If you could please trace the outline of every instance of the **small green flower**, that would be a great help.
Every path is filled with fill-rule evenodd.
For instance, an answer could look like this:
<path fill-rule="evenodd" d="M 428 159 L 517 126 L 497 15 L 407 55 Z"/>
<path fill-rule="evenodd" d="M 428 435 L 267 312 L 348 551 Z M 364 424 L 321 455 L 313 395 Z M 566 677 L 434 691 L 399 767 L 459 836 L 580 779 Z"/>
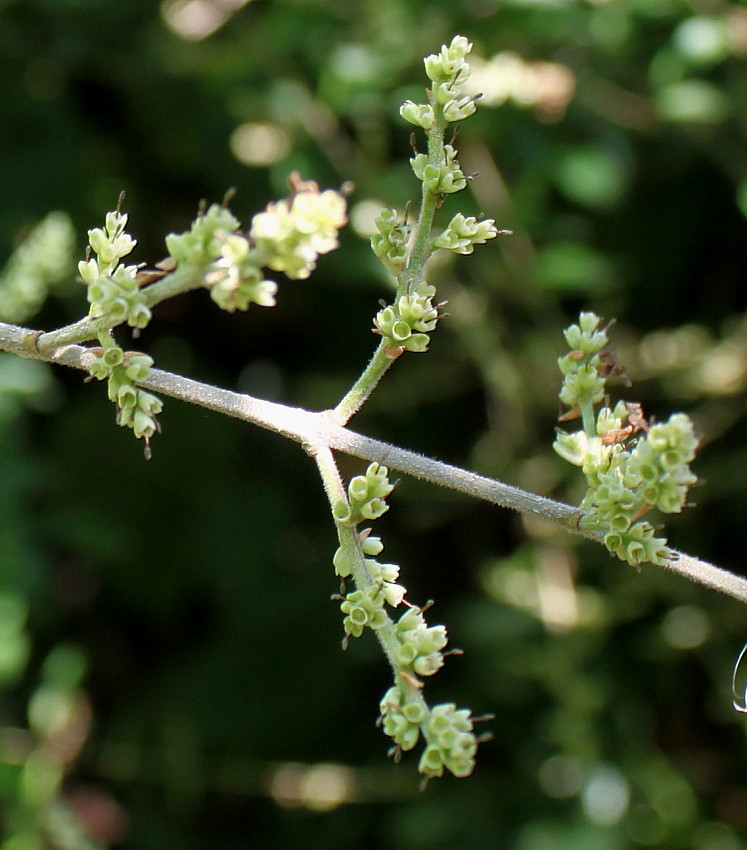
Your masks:
<path fill-rule="evenodd" d="M 432 106 L 424 104 L 417 104 L 407 99 L 400 107 L 400 114 L 406 121 L 427 131 L 433 128 L 436 122 L 436 117 Z"/>
<path fill-rule="evenodd" d="M 345 616 L 343 624 L 346 634 L 355 637 L 360 637 L 366 627 L 376 630 L 386 624 L 387 619 L 384 607 L 384 596 L 380 586 L 373 586 L 364 589 L 353 591 L 346 596 L 340 606 L 341 610 Z"/>

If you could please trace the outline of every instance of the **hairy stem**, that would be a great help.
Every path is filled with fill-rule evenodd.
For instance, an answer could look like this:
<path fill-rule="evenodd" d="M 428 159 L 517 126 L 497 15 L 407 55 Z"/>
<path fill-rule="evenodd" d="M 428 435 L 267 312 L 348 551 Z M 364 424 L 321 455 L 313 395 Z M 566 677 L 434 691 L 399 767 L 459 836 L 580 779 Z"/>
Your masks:
<path fill-rule="evenodd" d="M 386 343 L 382 340 L 368 364 L 360 376 L 334 409 L 334 416 L 336 421 L 343 425 L 360 409 L 371 394 L 383 376 L 394 362 L 394 358 L 388 355 Z"/>
<path fill-rule="evenodd" d="M 421 205 L 410 252 L 407 264 L 401 275 L 396 297 L 411 293 L 417 284 L 425 278 L 425 266 L 432 252 L 430 245 L 430 239 L 433 221 L 438 204 L 438 198 L 423 185 L 422 190 Z M 443 129 L 434 129 L 429 133 L 428 142 L 429 162 L 435 165 L 439 164 L 443 148 Z"/>
<path fill-rule="evenodd" d="M 574 533 L 602 543 L 602 534 L 578 528 L 581 515 L 579 509 L 465 470 L 359 434 L 337 424 L 332 411 L 318 413 L 263 400 L 215 387 L 164 371 L 154 369 L 148 379 L 138 384 L 147 389 L 250 422 L 308 446 L 324 446 L 370 461 L 376 461 L 417 478 L 505 507 L 539 516 Z M 53 352 L 35 350 L 33 343 L 39 336 L 39 332 L 0 322 L 0 349 L 21 356 L 60 364 L 87 371 L 87 365 L 95 355 L 88 349 L 77 345 L 67 345 Z M 692 556 L 675 552 L 675 557 L 666 563 L 665 567 L 699 583 L 747 603 L 747 580 Z"/>

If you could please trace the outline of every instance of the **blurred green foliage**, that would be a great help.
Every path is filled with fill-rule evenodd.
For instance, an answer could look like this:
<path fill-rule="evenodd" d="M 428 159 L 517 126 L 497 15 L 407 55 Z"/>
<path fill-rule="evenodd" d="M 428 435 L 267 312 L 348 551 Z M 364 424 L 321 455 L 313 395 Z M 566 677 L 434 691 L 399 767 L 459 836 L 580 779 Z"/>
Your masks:
<path fill-rule="evenodd" d="M 373 209 L 405 205 L 418 187 L 407 164 L 410 130 L 397 116 L 401 99 L 422 99 L 422 59 L 458 32 L 475 41 L 475 83 L 485 98 L 458 140 L 465 172 L 479 172 L 469 192 L 447 202 L 442 215 L 483 213 L 516 233 L 467 257 L 433 263 L 432 278 L 451 313 L 426 356 L 404 356 L 353 424 L 358 430 L 572 502 L 584 484 L 551 453 L 563 328 L 581 307 L 617 319 L 618 354 L 635 386 L 620 392 L 660 419 L 676 408 L 691 413 L 703 438 L 695 512 L 667 527 L 672 545 L 741 572 L 747 489 L 747 337 L 745 277 L 747 266 L 747 7 L 725 0 L 272 0 L 227 3 L 216 0 L 4 0 L 0 5 L 0 249 L 2 318 L 49 330 L 83 315 L 86 300 L 72 280 L 86 237 L 124 188 L 139 262 L 159 261 L 166 232 L 187 228 L 200 199 L 219 200 L 230 185 L 239 188 L 233 210 L 245 220 L 284 190 L 292 169 L 329 187 L 352 179 L 351 228 L 309 282 L 285 282 L 276 309 L 228 317 L 197 292 L 162 306 L 139 343 L 161 368 L 317 410 L 337 402 L 376 345 L 369 330 L 387 281 L 366 244 Z M 445 622 L 465 657 L 450 660 L 433 695 L 497 715 L 474 778 L 433 783 L 420 795 L 414 764 L 385 761 L 385 739 L 372 723 L 388 674 L 373 640 L 360 641 L 343 654 L 331 559 L 336 543 L 321 487 L 304 453 L 278 438 L 167 399 L 150 463 L 130 435 L 115 426 L 102 389 L 62 370 L 2 357 L 0 364 L 0 782 L 6 850 L 36 850 L 31 803 L 57 798 L 46 825 L 59 847 L 97 844 L 130 848 L 438 848 L 736 850 L 747 847 L 747 768 L 744 720 L 731 709 L 731 670 L 747 632 L 741 606 L 652 567 L 638 575 L 597 548 L 468 500 L 405 479 L 393 498 L 382 530 L 414 601 L 437 600 L 432 620 Z M 60 735 L 84 732 L 65 750 L 49 749 L 53 706 Z M 44 305 L 33 282 L 50 288 Z M 342 459 L 347 475 L 361 465 Z"/>

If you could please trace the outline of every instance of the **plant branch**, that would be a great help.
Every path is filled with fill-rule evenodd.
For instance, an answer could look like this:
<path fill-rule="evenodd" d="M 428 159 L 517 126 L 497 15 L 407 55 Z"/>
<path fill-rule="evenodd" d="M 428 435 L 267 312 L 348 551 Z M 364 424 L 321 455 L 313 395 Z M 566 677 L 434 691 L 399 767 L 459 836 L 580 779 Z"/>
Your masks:
<path fill-rule="evenodd" d="M 386 343 L 382 340 L 379 344 L 370 361 L 351 388 L 341 400 L 334 409 L 335 420 L 340 424 L 345 425 L 353 415 L 358 412 L 376 387 L 383 376 L 394 362 L 394 358 L 388 355 Z"/>
<path fill-rule="evenodd" d="M 331 450 L 325 443 L 308 447 L 308 450 L 315 460 L 332 510 L 338 501 L 347 503 L 347 494 Z M 373 586 L 374 582 L 365 565 L 365 560 L 355 526 L 349 526 L 334 519 L 340 546 L 347 547 L 356 552 L 352 575 L 357 589 L 362 590 Z M 400 668 L 397 658 L 398 641 L 394 629 L 394 623 L 387 612 L 385 624 L 374 631 L 396 679 Z M 421 696 L 420 701 L 427 710 Z"/>
<path fill-rule="evenodd" d="M 425 266 L 432 252 L 430 245 L 430 237 L 435 213 L 439 203 L 438 198 L 423 183 L 422 188 L 420 209 L 406 267 L 397 276 L 397 286 L 394 303 L 402 296 L 412 293 L 418 283 L 425 280 Z M 391 356 L 386 343 L 382 341 L 362 373 L 350 389 L 334 409 L 336 421 L 344 425 L 360 409 L 376 387 L 383 376 L 393 364 L 395 358 Z M 442 119 L 428 134 L 428 151 L 429 163 L 436 166 L 441 162 L 445 123 Z"/>
<path fill-rule="evenodd" d="M 108 315 L 94 317 L 87 317 L 52 332 L 37 334 L 33 341 L 34 348 L 40 353 L 52 354 L 65 345 L 83 342 L 96 338 L 99 333 L 109 330 L 122 323 L 121 318 L 114 318 Z M 181 266 L 173 272 L 143 289 L 146 305 L 151 308 L 175 295 L 198 288 L 204 284 L 204 270 L 188 266 Z"/>
<path fill-rule="evenodd" d="M 148 379 L 140 383 L 142 387 L 252 423 L 310 447 L 325 446 L 368 461 L 375 461 L 412 476 L 501 506 L 536 515 L 577 534 L 601 543 L 601 534 L 577 528 L 581 515 L 579 509 L 523 490 L 518 488 L 357 433 L 337 424 L 333 412 L 311 412 L 219 388 L 154 368 Z M 76 345 L 67 345 L 53 352 L 35 351 L 34 342 L 39 336 L 39 332 L 0 322 L 0 350 L 29 358 L 60 364 L 85 371 L 94 354 L 87 348 Z M 666 567 L 699 583 L 747 603 L 747 580 L 692 556 L 675 552 L 676 557 L 666 563 Z"/>

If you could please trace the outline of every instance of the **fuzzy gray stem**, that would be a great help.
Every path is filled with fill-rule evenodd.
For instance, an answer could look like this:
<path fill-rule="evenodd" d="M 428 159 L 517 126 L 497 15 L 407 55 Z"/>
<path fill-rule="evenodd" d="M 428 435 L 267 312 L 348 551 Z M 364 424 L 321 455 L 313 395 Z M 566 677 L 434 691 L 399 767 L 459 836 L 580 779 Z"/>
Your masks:
<path fill-rule="evenodd" d="M 332 411 L 311 412 L 219 388 L 154 368 L 148 379 L 139 383 L 144 388 L 250 422 L 310 447 L 325 446 L 370 461 L 375 461 L 412 476 L 505 507 L 539 516 L 571 531 L 600 542 L 601 534 L 579 530 L 578 523 L 581 516 L 579 509 L 377 440 L 364 436 L 337 424 Z M 40 353 L 34 346 L 39 333 L 0 322 L 0 349 L 15 354 L 84 370 L 94 355 L 87 348 L 77 345 L 67 345 L 53 352 Z M 667 563 L 666 567 L 699 583 L 747 603 L 747 580 L 687 554 L 675 553 L 676 557 Z"/>

